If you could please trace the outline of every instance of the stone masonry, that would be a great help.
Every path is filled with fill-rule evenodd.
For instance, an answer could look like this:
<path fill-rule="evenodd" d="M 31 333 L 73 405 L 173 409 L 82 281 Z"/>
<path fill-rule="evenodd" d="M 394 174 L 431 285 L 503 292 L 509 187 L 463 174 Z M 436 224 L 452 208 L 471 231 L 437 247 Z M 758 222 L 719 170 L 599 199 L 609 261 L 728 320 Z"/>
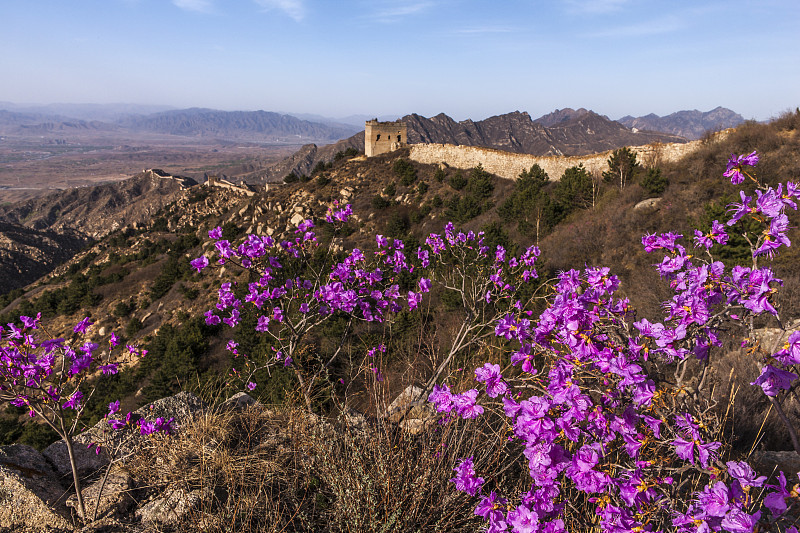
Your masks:
<path fill-rule="evenodd" d="M 469 169 L 481 164 L 484 170 L 507 179 L 516 180 L 521 172 L 537 164 L 546 171 L 551 180 L 559 180 L 566 169 L 581 164 L 591 173 L 598 174 L 607 170 L 607 162 L 611 155 L 612 151 L 582 156 L 538 156 L 506 152 L 494 149 L 460 145 L 438 144 L 411 144 L 410 149 L 410 159 L 423 164 L 445 164 L 451 167 L 462 169 Z M 656 166 L 660 162 L 675 161 L 697 149 L 702 141 L 693 141 L 688 143 L 654 144 L 629 148 L 637 155 L 638 162 Z"/>
<path fill-rule="evenodd" d="M 404 122 L 380 122 L 376 119 L 365 122 L 365 154 L 368 157 L 385 153 L 407 146 L 407 124 Z"/>

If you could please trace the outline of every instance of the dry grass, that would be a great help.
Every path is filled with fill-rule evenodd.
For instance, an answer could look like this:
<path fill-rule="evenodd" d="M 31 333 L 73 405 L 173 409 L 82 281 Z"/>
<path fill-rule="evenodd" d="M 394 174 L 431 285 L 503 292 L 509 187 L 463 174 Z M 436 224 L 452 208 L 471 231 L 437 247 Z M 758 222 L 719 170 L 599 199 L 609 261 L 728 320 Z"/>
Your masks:
<path fill-rule="evenodd" d="M 252 407 L 242 411 L 210 411 L 198 417 L 174 438 L 154 441 L 128 464 L 133 476 L 152 493 L 175 489 L 194 496 L 197 502 L 192 511 L 161 531 L 292 532 L 384 532 L 475 531 L 481 520 L 473 515 L 476 500 L 455 490 L 449 479 L 454 476 L 453 469 L 462 457 L 474 457 L 477 471 L 493 472 L 504 469 L 486 484 L 512 492 L 525 480 L 520 448 L 512 458 L 501 445 L 507 438 L 504 427 L 494 427 L 487 421 L 450 420 L 414 435 L 379 419 L 352 413 L 329 421 L 294 409 L 274 410 Z"/>

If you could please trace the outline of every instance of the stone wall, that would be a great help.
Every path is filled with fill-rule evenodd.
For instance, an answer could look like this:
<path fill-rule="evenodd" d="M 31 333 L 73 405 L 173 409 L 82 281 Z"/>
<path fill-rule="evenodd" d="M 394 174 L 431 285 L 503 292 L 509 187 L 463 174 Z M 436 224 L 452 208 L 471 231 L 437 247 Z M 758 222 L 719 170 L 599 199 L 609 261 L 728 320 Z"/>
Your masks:
<path fill-rule="evenodd" d="M 380 122 L 376 120 L 365 121 L 365 153 L 367 157 L 389 152 L 406 146 L 407 142 L 407 124 L 404 122 Z"/>
<path fill-rule="evenodd" d="M 252 196 L 256 193 L 244 187 L 239 186 L 226 180 L 212 176 L 208 176 L 208 179 L 206 183 L 207 187 L 214 187 L 227 189 L 248 196 Z"/>
<path fill-rule="evenodd" d="M 538 156 L 500 151 L 493 149 L 460 145 L 438 144 L 411 144 L 410 149 L 410 159 L 423 164 L 445 164 L 451 167 L 462 169 L 470 169 L 481 164 L 486 171 L 507 179 L 516 180 L 521 172 L 530 168 L 534 163 L 545 169 L 551 180 L 559 180 L 566 169 L 581 164 L 591 173 L 601 173 L 607 170 L 607 162 L 611 155 L 612 151 L 582 156 Z M 675 161 L 697 149 L 702 141 L 693 141 L 688 143 L 653 144 L 642 146 L 630 147 L 636 154 L 639 162 L 650 166 L 665 162 Z"/>

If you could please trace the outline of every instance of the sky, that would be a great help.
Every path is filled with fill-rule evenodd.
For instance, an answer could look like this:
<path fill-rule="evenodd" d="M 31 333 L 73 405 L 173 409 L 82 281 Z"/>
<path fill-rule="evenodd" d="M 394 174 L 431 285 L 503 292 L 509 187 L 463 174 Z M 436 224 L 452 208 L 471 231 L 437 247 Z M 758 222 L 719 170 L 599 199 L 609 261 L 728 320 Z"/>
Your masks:
<path fill-rule="evenodd" d="M 557 109 L 585 107 L 615 119 L 624 115 L 667 114 L 686 109 L 709 110 L 722 105 L 750 119 L 766 120 L 800 104 L 800 0 L 719 1 L 571 0 L 1 0 L 0 100 L 23 104 L 72 103 L 124 103 L 319 114 L 330 118 L 359 114 L 374 116 L 433 115 L 443 112 L 458 120 L 479 119 L 516 110 L 529 112 L 534 118 Z"/>

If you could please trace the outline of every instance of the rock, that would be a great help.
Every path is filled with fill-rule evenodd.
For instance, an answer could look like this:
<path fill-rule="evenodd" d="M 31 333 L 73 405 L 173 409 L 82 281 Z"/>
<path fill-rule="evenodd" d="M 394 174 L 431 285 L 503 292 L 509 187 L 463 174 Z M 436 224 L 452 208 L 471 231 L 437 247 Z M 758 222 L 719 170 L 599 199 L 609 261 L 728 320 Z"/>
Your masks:
<path fill-rule="evenodd" d="M 4 531 L 41 530 L 52 528 L 71 529 L 68 519 L 69 513 L 63 501 L 65 490 L 58 481 L 55 473 L 42 455 L 30 446 L 17 444 L 0 447 L 0 525 Z"/>
<path fill-rule="evenodd" d="M 192 420 L 195 414 L 207 406 L 197 395 L 186 392 L 181 392 L 176 395 L 158 400 L 149 405 L 138 409 L 135 413 L 144 417 L 149 420 L 154 420 L 159 417 L 167 419 L 174 418 L 174 425 L 176 429 Z"/>
<path fill-rule="evenodd" d="M 98 330 L 98 335 L 101 336 L 101 337 L 106 335 L 106 328 L 105 326 L 101 326 Z"/>
<path fill-rule="evenodd" d="M 397 423 L 403 421 L 417 420 L 424 421 L 434 418 L 435 412 L 433 408 L 424 396 L 424 389 L 410 384 L 388 407 L 385 416 L 390 422 Z"/>
<path fill-rule="evenodd" d="M 199 504 L 201 500 L 201 492 L 197 490 L 189 492 L 183 489 L 169 489 L 160 496 L 146 503 L 134 512 L 136 517 L 140 519 L 143 524 L 160 524 L 164 525 L 175 524 L 179 522 Z"/>
<path fill-rule="evenodd" d="M 108 462 L 106 455 L 95 453 L 96 448 L 90 449 L 86 447 L 92 442 L 96 442 L 93 431 L 89 430 L 73 437 L 73 451 L 79 476 L 83 478 L 94 474 L 106 466 Z M 42 454 L 54 467 L 59 476 L 63 479 L 67 478 L 71 481 L 72 474 L 66 442 L 62 439 L 45 448 Z"/>
<path fill-rule="evenodd" d="M 289 222 L 291 226 L 292 225 L 296 227 L 300 225 L 305 219 L 303 215 L 300 213 L 296 213 L 290 218 Z"/>
<path fill-rule="evenodd" d="M 252 406 L 261 406 L 260 402 L 259 402 L 246 393 L 244 392 L 240 392 L 233 395 L 220 405 L 220 411 L 243 411 Z"/>
<path fill-rule="evenodd" d="M 660 204 L 663 198 L 650 198 L 640 202 L 635 205 L 633 209 L 639 211 L 637 210 L 650 209 L 656 209 Z"/>
<path fill-rule="evenodd" d="M 93 516 L 102 485 L 102 493 L 97 512 L 97 519 L 110 518 L 123 515 L 134 505 L 135 501 L 129 494 L 134 485 L 132 479 L 128 473 L 116 467 L 113 467 L 104 486 L 102 477 L 81 491 L 89 518 Z M 80 515 L 76 496 L 72 495 L 67 501 L 67 506 L 75 509 L 76 514 Z"/>
<path fill-rule="evenodd" d="M 794 451 L 754 451 L 748 461 L 759 474 L 770 476 L 781 471 L 785 473 L 787 478 L 793 478 L 796 473 L 800 472 L 800 456 Z"/>

